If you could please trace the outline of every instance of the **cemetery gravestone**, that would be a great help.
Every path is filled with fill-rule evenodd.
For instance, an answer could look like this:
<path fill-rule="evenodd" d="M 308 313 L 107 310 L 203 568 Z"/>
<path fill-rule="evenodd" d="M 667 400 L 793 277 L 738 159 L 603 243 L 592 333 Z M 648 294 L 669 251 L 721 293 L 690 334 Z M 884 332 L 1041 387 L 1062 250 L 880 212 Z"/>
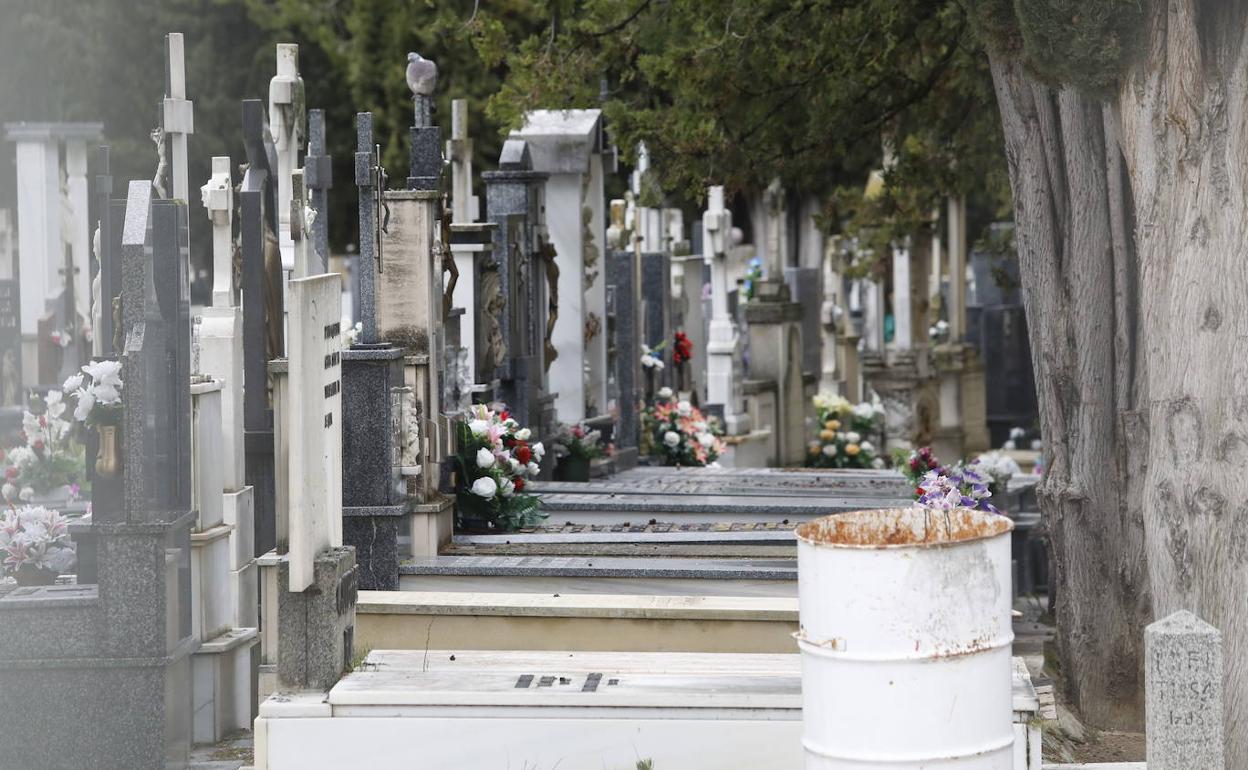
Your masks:
<path fill-rule="evenodd" d="M 372 138 L 372 114 L 357 114 L 358 143 L 356 181 L 359 188 L 360 246 L 357 269 L 360 280 L 360 321 L 362 325 L 361 341 L 342 351 L 343 402 L 342 407 L 343 542 L 355 548 L 360 588 L 367 590 L 398 590 L 398 541 L 401 518 L 406 512 L 406 497 L 400 470 L 396 410 L 402 410 L 402 349 L 377 340 L 374 294 L 378 242 L 377 197 L 381 175 Z"/>
<path fill-rule="evenodd" d="M 341 490 L 342 417 L 341 412 L 341 277 L 330 274 L 289 281 L 291 330 L 288 363 L 290 495 L 289 516 L 290 590 L 298 592 L 312 584 L 313 559 L 324 550 L 342 545 Z"/>
<path fill-rule="evenodd" d="M 241 285 L 243 317 L 244 443 L 246 451 L 246 484 L 254 488 L 254 532 L 256 557 L 265 554 L 276 546 L 276 518 L 273 419 L 270 404 L 267 365 L 269 360 L 284 354 L 282 278 L 277 239 L 276 205 L 272 172 L 276 163 L 275 149 L 267 134 L 263 104 L 258 100 L 244 100 L 242 104 L 243 130 L 247 167 L 240 190 L 240 246 L 242 254 Z"/>
<path fill-rule="evenodd" d="M 497 259 L 502 293 L 508 303 L 502 315 L 499 331 L 507 346 L 508 354 L 493 375 L 500 379 L 500 396 L 521 423 L 541 433 L 542 397 L 545 379 L 544 343 L 546 328 L 547 278 L 538 253 L 538 237 L 543 228 L 544 186 L 548 175 L 533 171 L 527 143 L 519 139 L 508 139 L 504 144 L 499 160 L 499 170 L 481 174 L 486 186 L 487 219 L 495 224 L 493 253 Z"/>
<path fill-rule="evenodd" d="M 1223 668 L 1221 632 L 1188 611 L 1181 611 L 1148 626 L 1145 632 L 1147 764 L 1150 770 L 1220 770 L 1224 769 Z"/>
<path fill-rule="evenodd" d="M 289 505 L 288 554 L 278 565 L 278 683 L 284 689 L 329 689 L 348 666 L 353 652 L 354 618 L 358 579 L 354 548 L 342 546 L 341 278 L 335 273 L 289 281 L 291 335 L 283 402 L 278 412 L 284 434 L 288 435 L 288 467 L 279 477 L 287 480 Z"/>

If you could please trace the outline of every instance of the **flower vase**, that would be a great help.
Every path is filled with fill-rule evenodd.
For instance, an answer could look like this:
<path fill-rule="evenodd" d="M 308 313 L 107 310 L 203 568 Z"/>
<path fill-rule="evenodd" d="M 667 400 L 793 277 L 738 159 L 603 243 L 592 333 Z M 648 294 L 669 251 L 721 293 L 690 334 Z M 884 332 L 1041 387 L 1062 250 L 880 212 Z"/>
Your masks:
<path fill-rule="evenodd" d="M 590 478 L 590 469 L 591 463 L 588 457 L 567 456 L 559 460 L 554 470 L 554 477 L 556 481 L 587 482 Z"/>
<path fill-rule="evenodd" d="M 99 430 L 99 446 L 95 463 L 96 477 L 103 479 L 112 479 L 117 476 L 120 466 L 120 455 L 118 443 L 118 427 L 113 425 L 100 425 Z"/>
<path fill-rule="evenodd" d="M 461 491 L 456 494 L 455 518 L 456 530 L 463 532 L 492 532 L 497 531 L 493 513 L 488 503 L 478 496 L 466 491 Z"/>
<path fill-rule="evenodd" d="M 19 586 L 44 586 L 53 585 L 57 577 L 57 573 L 51 570 L 38 568 L 30 564 L 26 564 L 19 567 L 14 574 L 14 578 Z"/>

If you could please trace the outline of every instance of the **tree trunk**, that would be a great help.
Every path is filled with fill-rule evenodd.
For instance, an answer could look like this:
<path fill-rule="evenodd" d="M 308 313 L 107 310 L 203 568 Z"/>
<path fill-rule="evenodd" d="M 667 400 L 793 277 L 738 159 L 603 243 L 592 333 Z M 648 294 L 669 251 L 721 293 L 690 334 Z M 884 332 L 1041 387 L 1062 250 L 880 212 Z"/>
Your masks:
<path fill-rule="evenodd" d="M 1248 321 L 1243 298 L 1248 292 L 1248 188 L 1243 175 L 1248 145 L 1248 56 L 1245 3 L 1154 2 L 1145 37 L 1148 50 L 1124 75 L 1117 95 L 1106 104 L 1066 89 L 1056 93 L 1027 76 L 1020 64 L 993 57 L 992 68 L 1003 122 L 1015 205 L 1019 250 L 1050 472 L 1042 487 L 1042 507 L 1053 533 L 1059 628 L 1065 670 L 1084 717 L 1097 726 L 1139 726 L 1142 625 L 1150 618 L 1189 608 L 1221 629 L 1225 646 L 1227 767 L 1248 767 L 1248 610 L 1241 588 L 1248 557 Z"/>
<path fill-rule="evenodd" d="M 1031 335 L 1047 473 L 1038 493 L 1051 541 L 1059 645 L 1068 694 L 1090 724 L 1104 728 L 1139 729 L 1143 722 L 1142 631 L 1150 616 L 1140 495 L 1133 493 L 1142 477 L 1141 420 L 1135 406 L 1143 401 L 1142 357 L 1136 354 L 1135 254 L 1128 227 L 1130 207 L 1113 120 L 1098 103 L 1069 90 L 1056 91 L 1030 78 L 1020 64 L 993 57 L 992 70 L 1005 134 L 1006 154 L 1012 183 L 1023 298 Z"/>

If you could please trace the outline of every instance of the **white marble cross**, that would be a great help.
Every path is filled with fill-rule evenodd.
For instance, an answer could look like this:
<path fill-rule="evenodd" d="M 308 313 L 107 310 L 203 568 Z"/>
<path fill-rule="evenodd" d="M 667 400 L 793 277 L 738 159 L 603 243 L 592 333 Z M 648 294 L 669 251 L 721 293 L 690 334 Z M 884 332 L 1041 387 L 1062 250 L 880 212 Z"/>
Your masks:
<path fill-rule="evenodd" d="M 454 99 L 452 103 L 452 136 L 447 142 L 446 156 L 450 159 L 452 170 L 452 222 L 457 223 L 468 223 L 475 222 L 479 215 L 479 199 L 472 194 L 473 174 L 473 144 L 468 132 L 468 105 L 466 99 Z"/>
<path fill-rule="evenodd" d="M 212 304 L 216 307 L 234 307 L 238 301 L 238 290 L 234 278 L 232 233 L 233 193 L 231 162 L 229 156 L 213 156 L 212 161 L 212 176 L 201 188 L 202 201 L 213 227 L 213 287 Z"/>
<path fill-rule="evenodd" d="M 749 418 L 744 412 L 738 328 L 728 309 L 728 269 L 726 257 L 732 230 L 732 214 L 725 207 L 724 187 L 713 186 L 708 189 L 708 204 L 703 216 L 703 248 L 705 260 L 710 263 L 712 272 L 712 317 L 708 328 L 707 365 L 707 403 L 722 405 L 726 432 L 733 435 L 749 432 Z"/>
<path fill-rule="evenodd" d="M 292 194 L 291 175 L 299 165 L 299 157 L 306 135 L 306 113 L 303 81 L 298 71 L 298 44 L 276 44 L 276 75 L 270 80 L 269 97 L 269 121 L 277 158 L 277 202 L 279 225 L 279 244 L 284 272 L 289 273 L 294 267 L 294 249 L 291 234 L 291 200 Z"/>
<path fill-rule="evenodd" d="M 188 136 L 194 132 L 193 117 L 193 103 L 186 98 L 185 62 L 183 37 L 181 33 L 169 33 L 166 37 L 167 67 L 167 89 L 163 102 L 162 119 L 163 129 L 172 146 L 171 176 L 172 182 L 172 198 L 189 202 L 188 161 Z"/>

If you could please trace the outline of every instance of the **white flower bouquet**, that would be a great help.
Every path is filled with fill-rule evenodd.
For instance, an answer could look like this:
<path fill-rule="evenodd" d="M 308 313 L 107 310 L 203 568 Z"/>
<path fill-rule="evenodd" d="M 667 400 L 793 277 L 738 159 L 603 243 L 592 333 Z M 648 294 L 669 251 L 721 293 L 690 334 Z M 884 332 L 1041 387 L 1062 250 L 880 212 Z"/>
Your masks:
<path fill-rule="evenodd" d="M 19 583 L 28 585 L 51 584 L 58 574 L 68 571 L 75 562 L 75 550 L 68 531 L 68 522 L 59 512 L 40 506 L 27 505 L 17 509 L 11 508 L 0 518 L 0 571 L 17 579 Z"/>
<path fill-rule="evenodd" d="M 457 429 L 457 520 L 461 527 L 507 531 L 534 525 L 543 518 L 537 496 L 523 494 L 529 480 L 538 474 L 545 449 L 541 442 L 530 443 L 532 436 L 530 429 L 520 427 L 505 409 L 495 410 L 483 405 L 475 405 L 468 410 Z"/>

